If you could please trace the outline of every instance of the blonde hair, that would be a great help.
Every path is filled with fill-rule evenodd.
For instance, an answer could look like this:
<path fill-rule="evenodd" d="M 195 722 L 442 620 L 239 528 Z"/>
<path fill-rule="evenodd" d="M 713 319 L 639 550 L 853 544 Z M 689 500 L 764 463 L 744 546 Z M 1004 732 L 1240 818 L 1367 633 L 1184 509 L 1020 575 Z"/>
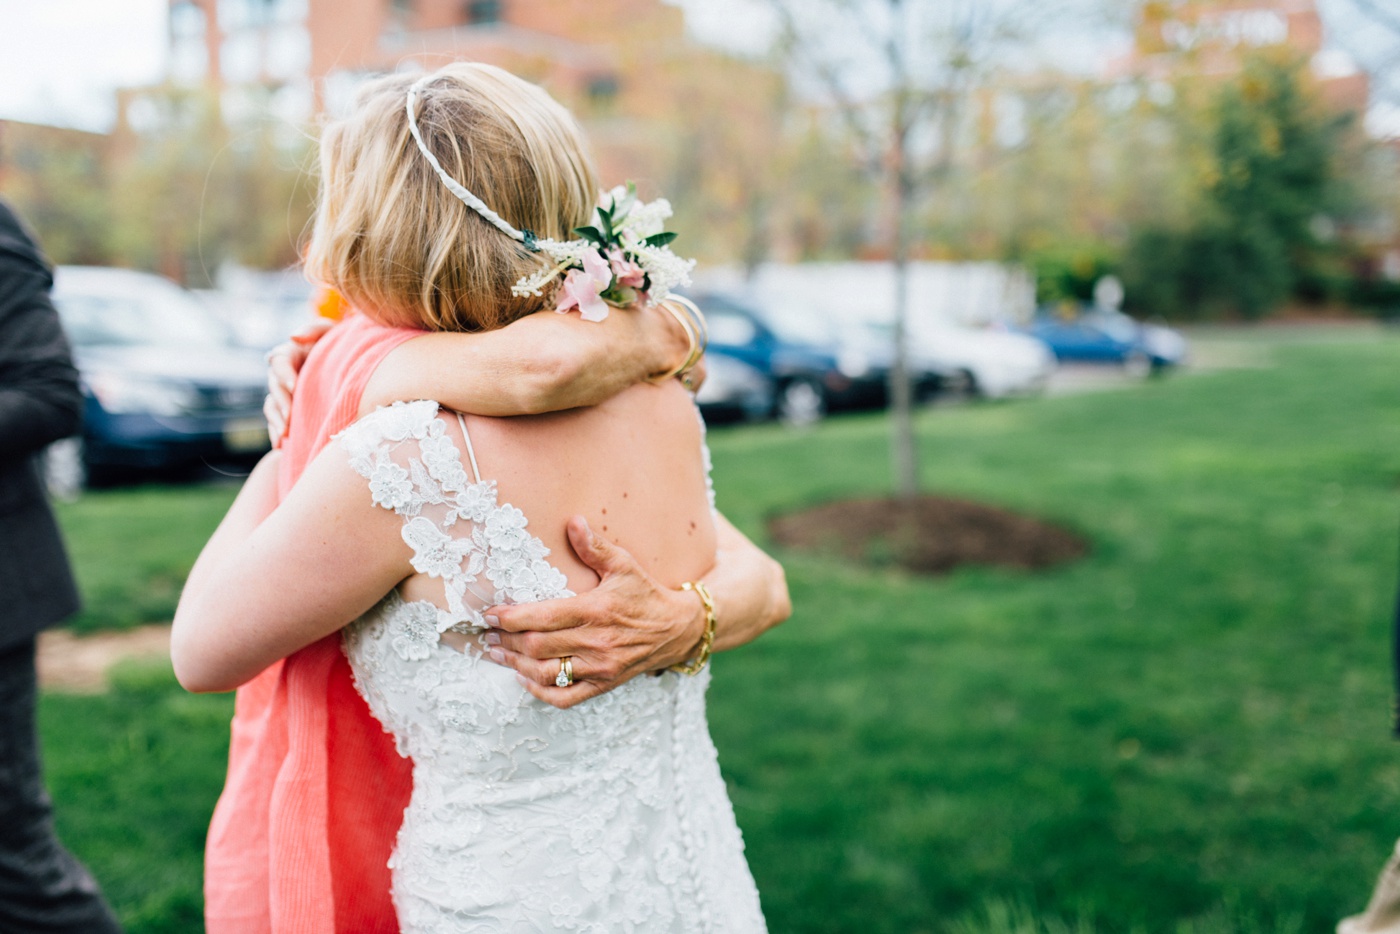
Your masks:
<path fill-rule="evenodd" d="M 447 189 L 412 140 L 405 111 L 406 93 L 418 76 L 391 75 L 366 84 L 349 116 L 329 124 L 322 135 L 319 203 L 306 258 L 306 274 L 339 291 L 350 304 L 384 323 L 435 330 L 478 331 L 501 327 L 543 306 L 539 296 L 513 296 L 510 287 L 548 261 L 492 226 Z M 587 224 L 600 188 L 582 131 L 571 115 L 542 89 L 491 65 L 458 62 L 438 70 L 418 92 L 417 122 L 425 144 L 449 174 L 513 226 L 544 238 L 571 239 L 573 228 Z"/>

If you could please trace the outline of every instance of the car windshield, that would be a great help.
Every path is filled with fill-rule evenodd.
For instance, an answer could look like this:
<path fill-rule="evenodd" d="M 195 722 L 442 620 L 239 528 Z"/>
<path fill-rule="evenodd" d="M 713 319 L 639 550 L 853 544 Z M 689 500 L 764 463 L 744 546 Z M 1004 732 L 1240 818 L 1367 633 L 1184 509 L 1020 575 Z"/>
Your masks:
<path fill-rule="evenodd" d="M 765 323 L 785 342 L 802 345 L 829 345 L 839 342 L 839 336 L 830 316 L 808 304 L 777 299 L 763 302 L 759 310 Z"/>
<path fill-rule="evenodd" d="M 188 297 L 176 287 L 154 282 L 151 287 L 134 290 L 56 290 L 55 298 L 66 332 L 75 346 L 219 346 L 227 343 L 227 336 L 222 329 L 195 300 Z"/>
<path fill-rule="evenodd" d="M 707 316 L 709 342 L 714 345 L 740 347 L 749 345 L 757 338 L 758 332 L 753 322 L 746 316 L 726 311 L 713 305 Z"/>

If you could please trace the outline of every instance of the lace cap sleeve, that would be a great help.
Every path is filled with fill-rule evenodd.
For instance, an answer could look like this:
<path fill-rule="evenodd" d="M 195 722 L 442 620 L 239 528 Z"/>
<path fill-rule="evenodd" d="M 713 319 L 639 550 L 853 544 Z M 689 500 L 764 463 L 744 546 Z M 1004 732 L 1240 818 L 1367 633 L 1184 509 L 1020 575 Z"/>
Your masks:
<path fill-rule="evenodd" d="M 412 550 L 411 565 L 416 572 L 444 581 L 447 609 L 438 608 L 438 633 L 453 628 L 472 630 L 485 626 L 480 609 L 496 604 L 533 601 L 568 595 L 565 576 L 545 560 L 550 551 L 526 530 L 525 516 L 511 505 L 498 503 L 495 480 L 470 481 L 456 443 L 433 401 L 394 404 L 377 410 L 335 436 L 355 471 L 366 479 L 373 504 L 393 511 L 404 519 L 400 535 Z"/>

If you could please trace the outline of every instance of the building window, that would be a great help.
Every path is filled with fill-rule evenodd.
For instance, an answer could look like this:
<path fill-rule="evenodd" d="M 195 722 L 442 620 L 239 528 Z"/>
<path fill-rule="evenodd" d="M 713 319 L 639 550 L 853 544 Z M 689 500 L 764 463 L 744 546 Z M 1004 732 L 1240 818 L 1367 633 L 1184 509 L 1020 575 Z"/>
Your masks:
<path fill-rule="evenodd" d="M 221 28 L 226 32 L 249 28 L 258 28 L 266 25 L 273 21 L 278 11 L 279 3 L 275 0 L 222 0 L 218 5 L 218 16 Z"/>
<path fill-rule="evenodd" d="M 173 37 L 178 39 L 185 38 L 196 38 L 202 41 L 206 27 L 206 19 L 204 10 L 194 3 L 186 0 L 171 5 L 169 17 L 170 31 Z"/>
<path fill-rule="evenodd" d="M 485 25 L 501 22 L 502 6 L 501 0 L 469 0 L 464 5 L 464 11 L 466 22 L 470 25 Z"/>

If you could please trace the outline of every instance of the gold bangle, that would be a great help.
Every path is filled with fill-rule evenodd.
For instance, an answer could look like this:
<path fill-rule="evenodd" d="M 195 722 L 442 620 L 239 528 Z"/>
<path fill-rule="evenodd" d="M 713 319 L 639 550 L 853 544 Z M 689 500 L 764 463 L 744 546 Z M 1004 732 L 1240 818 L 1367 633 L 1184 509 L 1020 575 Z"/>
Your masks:
<path fill-rule="evenodd" d="M 699 644 L 698 653 L 692 661 L 670 666 L 670 670 L 690 676 L 698 675 L 706 666 L 711 655 L 717 624 L 717 619 L 713 599 L 707 587 L 700 581 L 691 582 L 687 581 L 680 586 L 682 590 L 695 592 L 699 597 L 705 612 L 705 628 Z"/>
<path fill-rule="evenodd" d="M 692 368 L 703 352 L 703 348 L 700 342 L 699 335 L 694 326 L 687 318 L 671 304 L 669 298 L 658 303 L 670 314 L 682 328 L 688 339 L 688 351 L 686 356 L 678 366 L 660 375 L 648 377 L 650 383 L 661 384 L 685 372 L 688 368 Z"/>
<path fill-rule="evenodd" d="M 708 344 L 708 328 L 706 319 L 703 313 L 694 302 L 682 295 L 670 295 L 667 300 L 680 304 L 688 313 L 692 320 L 692 324 L 696 331 L 700 346 L 700 352 L 697 357 L 704 354 Z"/>
<path fill-rule="evenodd" d="M 683 299 L 677 296 L 666 300 L 667 308 L 687 330 L 691 338 L 691 342 L 688 355 L 676 375 L 682 376 L 694 368 L 705 351 L 706 339 L 703 329 L 690 314 L 677 311 L 677 303 L 684 309 L 688 303 Z"/>

